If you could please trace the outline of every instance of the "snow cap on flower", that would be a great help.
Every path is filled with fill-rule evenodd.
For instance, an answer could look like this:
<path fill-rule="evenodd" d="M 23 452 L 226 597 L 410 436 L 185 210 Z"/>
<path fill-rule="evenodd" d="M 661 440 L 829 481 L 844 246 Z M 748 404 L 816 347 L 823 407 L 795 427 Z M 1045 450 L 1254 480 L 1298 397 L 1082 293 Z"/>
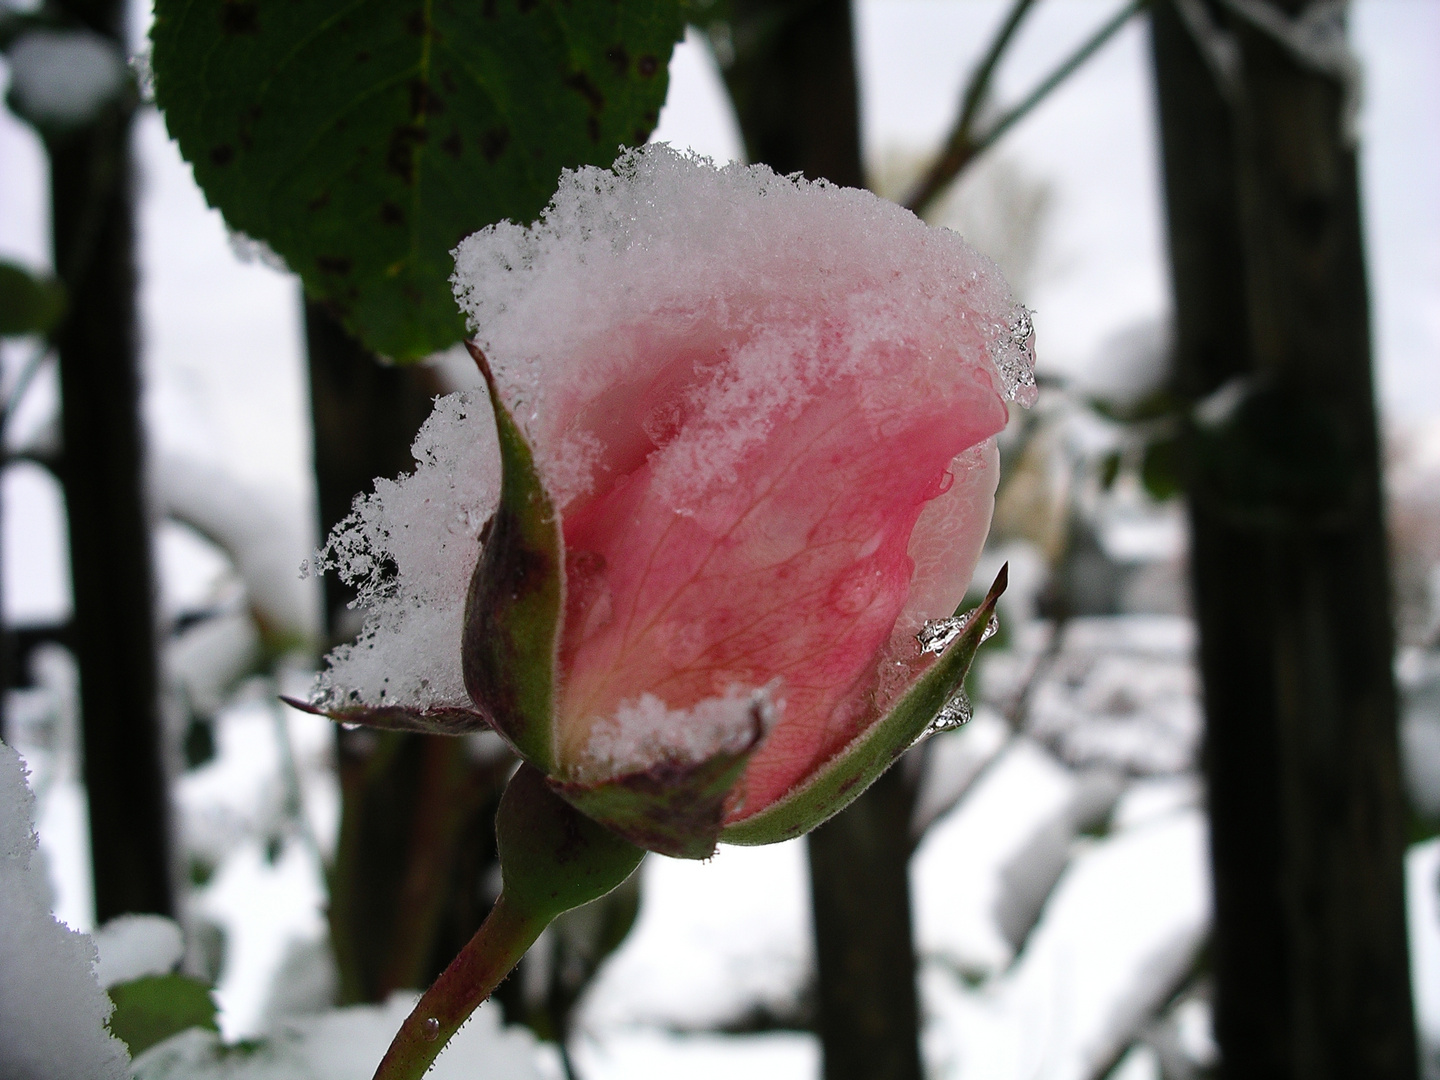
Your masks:
<path fill-rule="evenodd" d="M 455 287 L 562 532 L 563 586 L 554 649 L 550 760 L 540 763 L 568 787 L 754 751 L 724 810 L 733 822 L 773 804 L 878 720 L 930 664 L 913 637 L 926 620 L 948 616 L 964 594 L 988 526 L 998 472 L 993 437 L 1006 421 L 1005 401 L 1033 396 L 1028 321 L 995 267 L 960 239 L 869 193 L 736 165 L 723 167 L 658 146 L 624 154 L 613 169 L 566 172 L 551 206 L 533 227 L 502 223 L 467 238 L 456 251 Z M 481 427 L 478 395 L 443 400 L 416 445 L 417 472 L 378 489 L 333 536 L 323 558 L 360 584 L 371 613 L 358 644 L 333 653 L 318 704 L 478 715 L 461 689 L 460 622 L 478 555 L 480 528 L 497 504 L 495 436 Z"/>

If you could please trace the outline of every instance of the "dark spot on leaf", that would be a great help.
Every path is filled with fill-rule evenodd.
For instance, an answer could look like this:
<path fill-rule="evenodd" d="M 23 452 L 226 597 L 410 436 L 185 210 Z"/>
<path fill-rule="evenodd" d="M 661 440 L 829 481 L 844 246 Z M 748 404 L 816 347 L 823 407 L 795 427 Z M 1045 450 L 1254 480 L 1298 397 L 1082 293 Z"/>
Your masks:
<path fill-rule="evenodd" d="M 410 82 L 410 100 L 411 114 L 413 118 L 419 120 L 429 115 L 437 115 L 444 111 L 444 102 L 439 96 L 435 94 L 428 83 L 423 80 L 417 79 Z"/>
<path fill-rule="evenodd" d="M 253 147 L 253 129 L 255 122 L 262 116 L 262 111 L 259 106 L 252 106 L 241 115 L 238 127 L 238 138 L 242 148 L 248 151 Z"/>
<path fill-rule="evenodd" d="M 404 215 L 400 207 L 392 202 L 387 201 L 382 203 L 380 210 L 380 217 L 382 221 L 387 224 L 399 225 L 404 223 Z"/>
<path fill-rule="evenodd" d="M 307 209 L 312 212 L 316 212 L 322 209 L 329 204 L 331 196 L 330 191 L 325 191 L 316 196 L 307 203 Z"/>
<path fill-rule="evenodd" d="M 642 115 L 642 120 L 652 132 L 658 122 L 658 114 L 654 109 L 644 111 Z"/>
<path fill-rule="evenodd" d="M 446 92 L 452 94 L 456 92 L 457 86 L 450 70 L 441 71 L 440 78 L 442 86 Z"/>
<path fill-rule="evenodd" d="M 636 65 L 638 73 L 643 77 L 648 78 L 653 77 L 658 71 L 660 66 L 657 58 L 652 54 L 645 54 L 639 58 Z"/>
<path fill-rule="evenodd" d="M 414 152 L 416 146 L 425 142 L 428 135 L 424 128 L 413 124 L 397 126 L 392 133 L 385 160 L 387 169 L 399 177 L 408 185 L 414 182 Z"/>
<path fill-rule="evenodd" d="M 538 6 L 538 0 L 518 0 L 517 7 L 521 14 L 527 14 Z"/>
<path fill-rule="evenodd" d="M 429 30 L 429 26 L 423 10 L 414 12 L 406 18 L 405 26 L 408 32 L 418 36 L 424 36 Z"/>
<path fill-rule="evenodd" d="M 592 112 L 598 112 L 603 108 L 605 101 L 603 94 L 590 78 L 586 72 L 580 71 L 572 75 L 565 80 L 565 85 L 579 93 L 586 99 L 590 106 Z"/>
<path fill-rule="evenodd" d="M 498 17 L 498 6 L 496 0 L 484 0 L 481 10 L 483 17 L 487 19 L 494 19 Z"/>
<path fill-rule="evenodd" d="M 211 160 L 215 165 L 223 167 L 228 164 L 233 160 L 234 154 L 233 148 L 227 144 L 221 144 L 211 149 L 210 156 Z"/>
<path fill-rule="evenodd" d="M 345 275 L 351 272 L 353 265 L 351 258 L 343 256 L 318 256 L 315 262 L 321 271 L 328 274 Z"/>
<path fill-rule="evenodd" d="M 650 129 L 640 128 L 635 128 L 632 134 L 633 144 L 637 146 L 642 145 L 648 140 L 650 133 Z"/>
<path fill-rule="evenodd" d="M 481 142 L 481 152 L 487 162 L 493 164 L 505 150 L 509 143 L 510 135 L 508 128 L 502 127 L 492 128 L 483 134 Z"/>
<path fill-rule="evenodd" d="M 358 63 L 365 63 L 371 58 L 371 54 L 368 51 L 362 50 L 357 52 L 355 58 Z"/>
<path fill-rule="evenodd" d="M 441 148 L 451 157 L 458 160 L 462 154 L 462 141 L 458 129 L 452 129 L 451 133 L 440 143 Z"/>
<path fill-rule="evenodd" d="M 222 29 L 228 34 L 254 34 L 259 32 L 258 7 L 258 0 L 226 0 L 221 4 L 220 19 Z"/>
<path fill-rule="evenodd" d="M 623 76 L 627 73 L 630 61 L 628 52 L 623 45 L 616 44 L 605 51 L 605 57 L 614 66 L 617 75 Z"/>
<path fill-rule="evenodd" d="M 600 138 L 600 129 L 597 117 L 591 116 L 587 118 L 586 125 L 587 134 L 592 143 L 598 143 Z"/>

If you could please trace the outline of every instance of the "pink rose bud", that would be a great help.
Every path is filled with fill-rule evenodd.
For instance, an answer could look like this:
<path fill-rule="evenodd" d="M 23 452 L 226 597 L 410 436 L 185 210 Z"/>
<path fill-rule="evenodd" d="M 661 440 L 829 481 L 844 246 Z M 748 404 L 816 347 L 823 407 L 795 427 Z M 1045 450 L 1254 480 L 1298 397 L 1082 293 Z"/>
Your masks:
<path fill-rule="evenodd" d="M 720 168 L 662 146 L 626 153 L 613 169 L 567 172 L 548 211 L 535 226 L 495 225 L 457 247 L 456 293 L 476 332 L 476 354 L 498 394 L 494 414 L 478 391 L 443 398 L 415 443 L 415 473 L 377 486 L 330 538 L 318 561 L 359 584 L 367 618 L 358 642 L 332 652 L 313 706 L 342 720 L 451 732 L 492 724 L 575 806 L 644 848 L 703 857 L 719 838 L 758 843 L 803 831 L 851 799 L 929 724 L 962 678 L 984 627 L 968 626 L 948 652 L 920 647 L 925 624 L 949 617 L 966 592 L 989 525 L 999 468 L 994 439 L 1007 420 L 1006 400 L 1033 399 L 1029 322 L 994 266 L 960 239 L 869 193 L 777 176 L 764 166 Z"/>

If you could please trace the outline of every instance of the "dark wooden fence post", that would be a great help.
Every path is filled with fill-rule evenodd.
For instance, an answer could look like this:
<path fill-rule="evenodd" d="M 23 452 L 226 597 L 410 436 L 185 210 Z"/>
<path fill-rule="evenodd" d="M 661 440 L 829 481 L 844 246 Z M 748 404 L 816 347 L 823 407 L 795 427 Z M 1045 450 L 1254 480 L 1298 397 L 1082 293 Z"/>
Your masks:
<path fill-rule="evenodd" d="M 119 99 L 79 128 L 45 136 L 50 158 L 55 266 L 68 294 L 68 312 L 56 335 L 62 400 L 63 455 L 61 469 L 68 519 L 75 615 L 72 642 L 79 668 L 86 784 L 88 790 L 96 919 L 101 922 L 125 912 L 174 913 L 168 797 L 157 692 L 157 636 L 149 518 L 146 509 L 137 330 L 134 185 L 130 138 L 133 102 Z M 124 0 L 68 0 L 59 4 L 61 14 L 124 48 Z"/>
<path fill-rule="evenodd" d="M 1165 0 L 1154 5 L 1153 44 L 1161 123 L 1181 388 L 1200 404 L 1190 441 L 1191 559 L 1204 689 L 1215 902 L 1216 1030 L 1227 1078 L 1414 1080 L 1416 1063 L 1403 900 L 1403 808 L 1397 757 L 1393 649 L 1355 152 L 1346 132 L 1347 87 L 1334 48 L 1306 56 L 1282 40 L 1291 18 L 1323 7 L 1298 0 L 1246 6 Z M 1233 13 L 1259 10 L 1257 21 Z"/>

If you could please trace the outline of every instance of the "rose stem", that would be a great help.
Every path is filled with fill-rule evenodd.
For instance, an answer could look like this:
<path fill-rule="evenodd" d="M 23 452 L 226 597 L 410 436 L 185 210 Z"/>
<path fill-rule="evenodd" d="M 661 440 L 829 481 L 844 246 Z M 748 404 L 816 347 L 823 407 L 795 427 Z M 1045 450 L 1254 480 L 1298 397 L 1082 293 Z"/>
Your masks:
<path fill-rule="evenodd" d="M 374 1075 L 374 1080 L 419 1080 L 457 1030 L 505 978 L 550 921 L 548 917 L 530 913 L 509 901 L 503 892 L 479 929 L 424 995 L 402 1025 Z"/>

